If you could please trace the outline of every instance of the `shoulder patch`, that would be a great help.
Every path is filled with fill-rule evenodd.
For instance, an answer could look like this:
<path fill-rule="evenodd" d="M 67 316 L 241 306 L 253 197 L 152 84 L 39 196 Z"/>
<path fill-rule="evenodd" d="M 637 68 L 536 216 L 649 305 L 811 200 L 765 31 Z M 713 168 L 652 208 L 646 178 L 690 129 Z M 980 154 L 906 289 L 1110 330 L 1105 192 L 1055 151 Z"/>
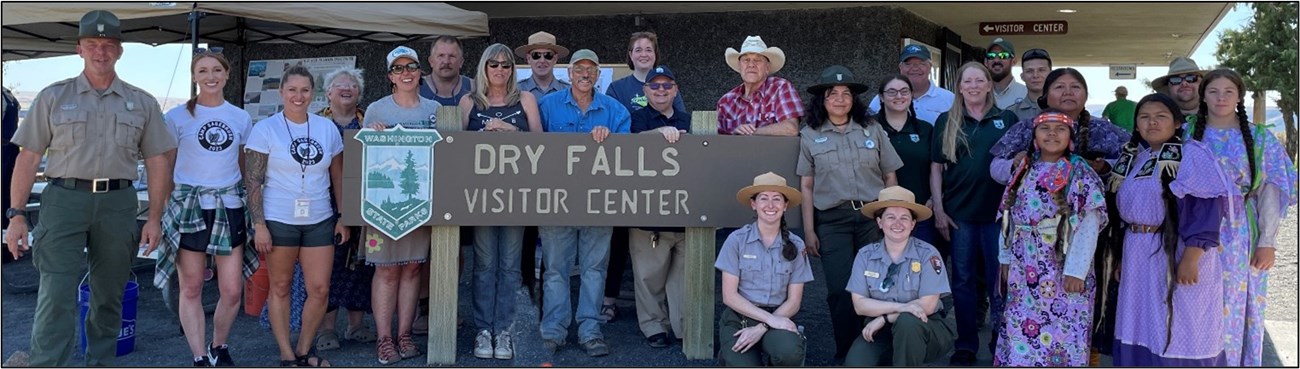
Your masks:
<path fill-rule="evenodd" d="M 937 255 L 933 255 L 929 260 L 930 265 L 931 264 L 932 268 L 936 274 L 940 274 L 943 269 L 942 259 Z"/>

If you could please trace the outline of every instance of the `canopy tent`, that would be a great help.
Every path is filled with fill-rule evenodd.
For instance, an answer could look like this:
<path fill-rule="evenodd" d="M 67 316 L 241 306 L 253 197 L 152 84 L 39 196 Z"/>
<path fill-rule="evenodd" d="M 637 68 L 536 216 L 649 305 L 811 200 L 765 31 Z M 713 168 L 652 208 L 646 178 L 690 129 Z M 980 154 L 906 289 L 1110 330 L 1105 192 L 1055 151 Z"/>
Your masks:
<path fill-rule="evenodd" d="M 155 45 L 184 42 L 215 43 L 242 45 L 253 43 L 294 43 L 320 46 L 346 42 L 408 42 L 438 35 L 469 37 L 488 35 L 488 16 L 482 12 L 465 10 L 443 3 L 274 3 L 246 2 L 242 3 L 158 2 L 152 3 L 5 3 L 1 8 L 4 29 L 0 33 L 0 47 L 5 61 L 74 54 L 79 19 L 88 11 L 98 9 L 113 11 L 122 21 L 125 41 Z M 193 14 L 200 14 L 197 24 L 191 22 Z"/>

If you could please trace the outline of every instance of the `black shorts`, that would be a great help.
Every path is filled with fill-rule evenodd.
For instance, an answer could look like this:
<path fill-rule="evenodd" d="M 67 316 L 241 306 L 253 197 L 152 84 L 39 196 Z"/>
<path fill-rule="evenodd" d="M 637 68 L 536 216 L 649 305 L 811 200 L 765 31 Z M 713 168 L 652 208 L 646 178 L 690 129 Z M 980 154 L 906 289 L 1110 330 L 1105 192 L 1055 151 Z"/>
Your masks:
<path fill-rule="evenodd" d="M 210 240 L 212 227 L 214 222 L 216 209 L 203 209 L 203 220 L 206 227 L 204 230 L 192 233 L 183 233 L 180 238 L 179 245 L 181 249 L 196 252 L 205 253 Z M 238 208 L 232 209 L 225 209 L 231 235 L 231 246 L 232 248 L 241 246 L 245 244 L 247 237 L 247 225 L 245 221 L 245 208 Z"/>
<path fill-rule="evenodd" d="M 321 247 L 326 246 L 334 246 L 334 229 L 336 222 L 335 218 L 331 217 L 319 223 L 304 225 L 295 225 L 267 220 L 267 227 L 270 232 L 273 246 Z"/>

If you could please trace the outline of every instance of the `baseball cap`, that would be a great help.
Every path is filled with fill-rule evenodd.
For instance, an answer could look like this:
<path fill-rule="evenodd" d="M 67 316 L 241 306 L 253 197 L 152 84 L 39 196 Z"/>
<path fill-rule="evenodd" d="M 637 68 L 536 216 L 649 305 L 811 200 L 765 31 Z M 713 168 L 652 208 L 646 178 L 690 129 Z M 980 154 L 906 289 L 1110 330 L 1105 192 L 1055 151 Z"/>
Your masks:
<path fill-rule="evenodd" d="M 1015 54 L 1015 50 L 1013 44 L 1009 41 L 1003 38 L 999 37 L 993 40 L 989 45 L 988 49 L 995 45 L 1000 46 L 1003 50 L 1013 55 Z"/>
<path fill-rule="evenodd" d="M 114 13 L 104 10 L 93 10 L 84 14 L 80 21 L 78 38 L 95 37 L 113 38 L 120 40 L 122 39 L 120 19 Z"/>
<path fill-rule="evenodd" d="M 582 49 L 573 53 L 569 64 L 573 65 L 582 60 L 588 60 L 594 63 L 598 66 L 601 65 L 595 52 L 589 49 Z"/>
<path fill-rule="evenodd" d="M 1051 58 L 1047 51 L 1043 49 L 1039 48 L 1028 49 L 1022 56 L 1021 59 L 1021 63 L 1031 60 L 1038 59 L 1042 59 L 1047 60 L 1050 67 L 1051 63 Z"/>
<path fill-rule="evenodd" d="M 904 62 L 908 59 L 913 57 L 920 58 L 927 61 L 931 59 L 931 52 L 925 47 L 920 45 L 912 44 L 904 47 L 900 55 L 900 63 Z"/>
<path fill-rule="evenodd" d="M 419 62 L 418 55 L 416 51 L 408 47 L 404 46 L 399 46 L 394 49 L 388 53 L 387 58 L 387 62 L 390 67 L 396 59 L 404 57 L 409 58 L 417 63 Z"/>
<path fill-rule="evenodd" d="M 651 69 L 646 78 L 646 82 L 649 82 L 659 76 L 664 76 L 674 81 L 676 81 L 675 75 L 673 73 L 668 67 L 661 65 Z"/>

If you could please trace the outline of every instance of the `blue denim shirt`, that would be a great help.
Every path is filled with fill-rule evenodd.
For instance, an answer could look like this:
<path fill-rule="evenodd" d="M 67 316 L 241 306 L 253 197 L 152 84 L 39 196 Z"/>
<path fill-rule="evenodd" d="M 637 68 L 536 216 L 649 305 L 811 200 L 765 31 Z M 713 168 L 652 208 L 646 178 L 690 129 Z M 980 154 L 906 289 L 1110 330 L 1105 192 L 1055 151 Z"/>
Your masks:
<path fill-rule="evenodd" d="M 542 98 L 539 105 L 544 131 L 549 132 L 568 132 L 587 133 L 597 126 L 605 126 L 610 129 L 611 133 L 630 133 L 630 115 L 625 107 L 616 100 L 604 94 L 594 93 L 593 100 L 585 113 L 581 111 L 577 104 L 573 99 L 571 89 L 565 89 Z"/>

